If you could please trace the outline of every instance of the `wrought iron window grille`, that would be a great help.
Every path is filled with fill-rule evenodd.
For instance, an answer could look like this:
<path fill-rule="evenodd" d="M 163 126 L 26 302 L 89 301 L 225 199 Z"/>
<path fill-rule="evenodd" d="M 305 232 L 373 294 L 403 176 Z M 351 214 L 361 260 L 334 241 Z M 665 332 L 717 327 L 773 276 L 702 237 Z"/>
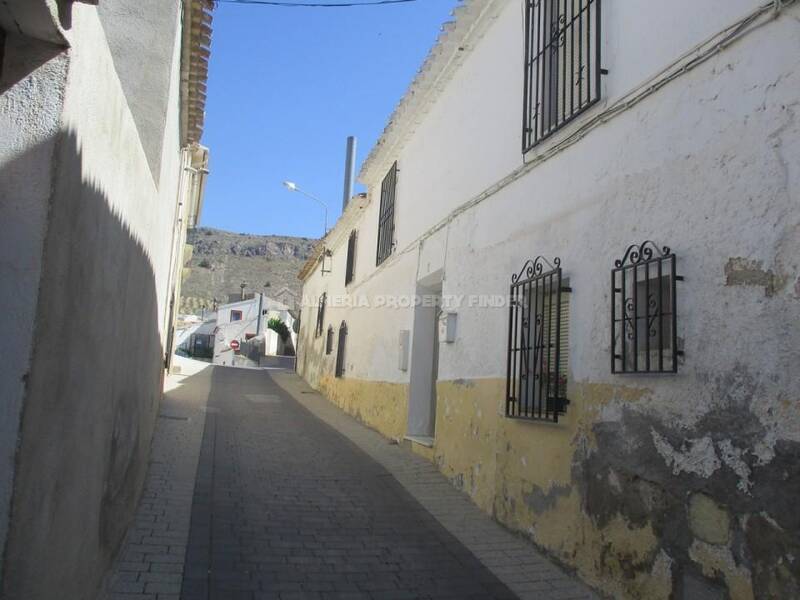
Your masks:
<path fill-rule="evenodd" d="M 332 353 L 333 349 L 334 330 L 332 326 L 333 325 L 329 325 L 326 336 L 326 341 L 325 354 L 328 355 Z"/>
<path fill-rule="evenodd" d="M 660 248 L 648 240 L 639 245 L 634 244 L 628 247 L 622 259 L 616 260 L 611 275 L 612 294 L 611 317 L 611 372 L 616 374 L 675 373 L 678 368 L 678 358 L 684 354 L 678 347 L 677 328 L 677 281 L 683 281 L 683 277 L 676 274 L 676 257 L 669 247 Z"/>
<path fill-rule="evenodd" d="M 394 250 L 394 209 L 395 205 L 398 167 L 396 160 L 384 178 L 381 185 L 381 198 L 379 212 L 378 235 L 376 262 L 377 267 L 388 258 Z"/>
<path fill-rule="evenodd" d="M 322 334 L 324 326 L 324 317 L 326 305 L 327 298 L 327 294 L 323 293 L 319 300 L 318 305 L 317 319 L 315 331 L 315 337 L 318 337 Z"/>
<path fill-rule="evenodd" d="M 524 107 L 522 141 L 522 152 L 526 152 L 556 132 L 600 100 L 601 91 L 601 75 L 607 72 L 601 68 L 601 0 L 525 0 L 525 36 Z"/>
<path fill-rule="evenodd" d="M 352 230 L 348 240 L 345 279 L 345 286 L 349 285 L 353 281 L 354 275 L 357 240 L 357 230 Z"/>
<path fill-rule="evenodd" d="M 560 415 L 564 414 L 569 401 L 567 397 L 569 296 L 572 290 L 563 279 L 559 258 L 554 258 L 552 263 L 540 256 L 535 259 L 527 261 L 519 272 L 512 275 L 510 291 L 506 408 L 506 417 L 557 422 Z"/>
<path fill-rule="evenodd" d="M 347 326 L 345 321 L 342 321 L 339 330 L 337 352 L 335 372 L 335 377 L 340 378 L 344 375 L 345 369 L 346 340 L 348 331 Z"/>

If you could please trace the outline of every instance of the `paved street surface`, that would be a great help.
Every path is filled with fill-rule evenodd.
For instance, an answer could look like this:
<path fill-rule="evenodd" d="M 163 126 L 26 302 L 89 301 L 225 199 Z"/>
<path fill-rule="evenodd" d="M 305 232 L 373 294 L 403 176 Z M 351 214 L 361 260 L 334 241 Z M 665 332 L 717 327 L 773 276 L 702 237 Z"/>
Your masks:
<path fill-rule="evenodd" d="M 111 600 L 350 598 L 532 598 L 551 599 L 592 598 L 589 590 L 541 556 L 531 545 L 492 522 L 441 476 L 433 465 L 358 423 L 313 392 L 303 381 L 288 372 L 211 367 L 178 379 L 181 384 L 166 395 L 156 435 L 147 486 L 135 521 L 110 580 Z"/>

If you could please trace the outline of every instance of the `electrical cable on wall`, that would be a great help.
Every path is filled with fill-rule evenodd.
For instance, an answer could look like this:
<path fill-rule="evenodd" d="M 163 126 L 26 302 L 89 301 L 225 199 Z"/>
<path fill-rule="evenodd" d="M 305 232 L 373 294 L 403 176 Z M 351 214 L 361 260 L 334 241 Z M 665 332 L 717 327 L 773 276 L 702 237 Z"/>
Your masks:
<path fill-rule="evenodd" d="M 455 209 L 443 219 L 420 234 L 401 250 L 390 255 L 386 260 L 386 264 L 391 264 L 404 255 L 417 249 L 422 241 L 448 225 L 467 211 L 487 200 L 525 175 L 541 163 L 581 140 L 591 131 L 632 108 L 674 80 L 684 75 L 719 54 L 732 44 L 764 25 L 779 17 L 783 9 L 799 0 L 770 0 L 729 26 L 699 43 L 639 86 L 616 100 L 603 111 L 579 126 L 574 132 L 545 151 L 530 158 L 523 156 L 523 164 L 516 168 L 510 173 Z M 376 270 L 353 285 L 354 292 L 372 280 L 381 271 Z"/>

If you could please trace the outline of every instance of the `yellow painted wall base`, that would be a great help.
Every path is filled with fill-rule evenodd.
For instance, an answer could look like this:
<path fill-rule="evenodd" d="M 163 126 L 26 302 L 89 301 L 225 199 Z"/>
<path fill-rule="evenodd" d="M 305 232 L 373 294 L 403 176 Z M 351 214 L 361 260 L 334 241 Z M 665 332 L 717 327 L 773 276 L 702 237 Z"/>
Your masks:
<path fill-rule="evenodd" d="M 609 492 L 609 502 L 587 508 L 588 487 L 598 474 L 586 472 L 588 460 L 602 450 L 595 426 L 602 421 L 602 412 L 613 403 L 634 406 L 649 399 L 649 389 L 586 383 L 569 385 L 570 406 L 558 423 L 530 422 L 504 417 L 505 379 L 497 379 L 440 381 L 437 385 L 436 435 L 433 449 L 407 441 L 411 451 L 435 463 L 453 485 L 467 493 L 479 507 L 505 525 L 522 533 L 562 562 L 575 568 L 585 581 L 615 598 L 648 599 L 667 599 L 673 596 L 675 557 L 670 555 L 653 520 L 660 510 L 656 503 L 650 507 L 653 512 L 636 519 L 625 513 L 627 486 L 643 485 L 640 496 L 657 503 L 664 489 L 648 482 L 620 484 L 613 469 L 608 471 L 599 493 Z M 402 440 L 405 433 L 408 405 L 408 385 L 326 377 L 321 380 L 320 390 L 336 405 L 389 438 Z M 711 539 L 721 542 L 715 546 L 696 538 L 687 550 L 698 571 L 725 584 L 730 598 L 746 600 L 753 597 L 750 571 L 731 559 L 730 537 L 720 530 L 729 520 L 715 508 L 717 526 Z M 708 539 L 707 527 L 698 529 Z M 694 506 L 706 506 L 695 499 Z"/>
<path fill-rule="evenodd" d="M 321 378 L 319 388 L 326 398 L 343 410 L 365 424 L 391 439 L 402 440 L 406 431 L 408 386 L 404 384 L 359 380 L 347 378 L 337 378 L 327 375 Z"/>

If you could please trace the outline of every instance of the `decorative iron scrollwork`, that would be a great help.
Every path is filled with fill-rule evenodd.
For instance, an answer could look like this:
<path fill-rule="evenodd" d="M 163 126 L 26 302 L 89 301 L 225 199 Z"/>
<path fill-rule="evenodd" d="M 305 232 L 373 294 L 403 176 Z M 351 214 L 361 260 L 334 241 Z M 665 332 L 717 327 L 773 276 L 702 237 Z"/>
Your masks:
<path fill-rule="evenodd" d="M 512 283 L 517 283 L 524 273 L 526 279 L 541 275 L 544 271 L 546 265 L 550 271 L 560 267 L 561 262 L 560 258 L 556 257 L 554 258 L 552 263 L 542 256 L 541 255 L 532 260 L 530 258 L 524 263 L 522 269 L 517 273 L 512 275 L 511 279 Z"/>
<path fill-rule="evenodd" d="M 664 246 L 659 250 L 658 246 L 650 240 L 646 240 L 639 245 L 633 244 L 628 247 L 622 259 L 615 261 L 615 267 L 620 268 L 624 266 L 627 261 L 630 265 L 644 262 L 653 259 L 654 252 L 659 253 L 663 257 L 668 256 L 671 252 L 670 247 Z"/>

